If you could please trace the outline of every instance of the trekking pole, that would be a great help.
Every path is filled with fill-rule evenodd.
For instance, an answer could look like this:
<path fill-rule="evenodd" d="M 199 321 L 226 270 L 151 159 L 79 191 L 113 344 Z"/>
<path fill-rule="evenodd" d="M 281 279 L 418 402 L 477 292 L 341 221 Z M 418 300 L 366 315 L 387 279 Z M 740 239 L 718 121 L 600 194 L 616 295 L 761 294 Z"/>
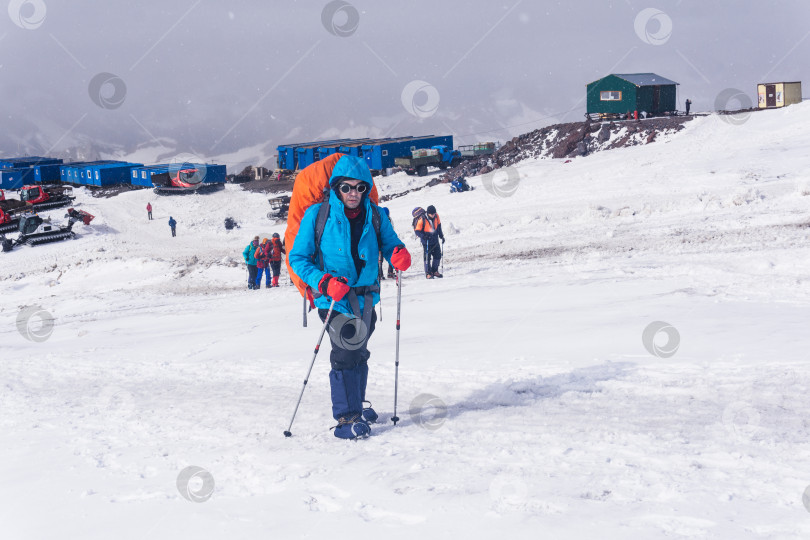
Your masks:
<path fill-rule="evenodd" d="M 401 306 L 402 272 L 397 269 L 397 308 L 396 331 L 395 367 L 395 386 L 394 409 L 394 414 L 392 418 L 394 425 L 400 420 L 396 413 L 397 408 L 398 390 L 398 377 L 399 355 L 400 331 L 400 314 Z"/>
<path fill-rule="evenodd" d="M 307 299 L 306 295 L 304 295 L 303 300 L 303 327 L 307 327 Z"/>
<path fill-rule="evenodd" d="M 324 324 L 314 351 L 313 357 L 307 374 L 303 384 L 302 389 L 300 394 L 287 431 L 286 429 L 283 433 L 285 437 L 291 437 L 291 428 L 298 409 L 305 389 L 307 384 L 324 335 L 328 326 L 335 303 L 333 298 L 324 323 Z"/>
<path fill-rule="evenodd" d="M 380 267 L 380 270 L 378 276 L 378 282 L 380 285 L 380 292 L 379 294 L 380 298 L 379 305 L 379 321 L 382 322 L 382 291 L 381 293 L 382 282 L 381 284 L 383 274 L 382 271 L 382 267 Z"/>
<path fill-rule="evenodd" d="M 444 262 L 443 247 L 444 241 L 440 242 L 441 264 L 440 274 L 444 275 L 443 274 L 443 266 Z"/>
<path fill-rule="evenodd" d="M 429 261 L 428 254 L 428 245 L 427 243 L 423 246 L 424 260 L 424 270 L 427 275 L 428 273 L 428 259 Z"/>

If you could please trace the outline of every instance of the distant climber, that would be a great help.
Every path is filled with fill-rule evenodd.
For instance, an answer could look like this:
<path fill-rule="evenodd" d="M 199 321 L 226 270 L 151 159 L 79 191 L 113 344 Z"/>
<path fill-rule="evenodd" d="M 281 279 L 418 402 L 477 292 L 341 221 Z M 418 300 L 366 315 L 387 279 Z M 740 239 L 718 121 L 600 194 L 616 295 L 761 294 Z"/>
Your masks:
<path fill-rule="evenodd" d="M 444 276 L 438 271 L 442 255 L 442 247 L 439 243 L 440 240 L 443 245 L 445 240 L 441 225 L 441 221 L 434 206 L 430 204 L 425 211 L 420 208 L 414 209 L 413 213 L 414 217 L 413 224 L 415 233 L 422 243 L 424 254 L 424 266 L 427 279 L 441 278 Z"/>
<path fill-rule="evenodd" d="M 255 236 L 254 238 L 243 251 L 243 259 L 244 259 L 248 269 L 248 289 L 253 290 L 258 289 L 255 284 L 257 275 L 257 264 L 256 253 L 259 247 L 259 236 Z"/>
<path fill-rule="evenodd" d="M 451 182 L 450 192 L 453 193 L 471 191 L 472 187 L 467 183 L 466 178 L 462 176 Z"/>
<path fill-rule="evenodd" d="M 171 215 L 168 222 L 168 223 L 171 229 L 172 235 L 174 238 L 176 235 L 176 229 L 177 223 Z"/>
<path fill-rule="evenodd" d="M 286 254 L 285 248 L 280 238 L 279 233 L 273 233 L 270 243 L 270 265 L 272 272 L 272 287 L 277 287 L 279 286 L 278 282 L 281 268 L 282 254 Z"/>
<path fill-rule="evenodd" d="M 148 202 L 146 208 L 148 215 L 148 220 L 152 220 L 153 219 L 152 212 L 152 207 L 151 202 Z"/>

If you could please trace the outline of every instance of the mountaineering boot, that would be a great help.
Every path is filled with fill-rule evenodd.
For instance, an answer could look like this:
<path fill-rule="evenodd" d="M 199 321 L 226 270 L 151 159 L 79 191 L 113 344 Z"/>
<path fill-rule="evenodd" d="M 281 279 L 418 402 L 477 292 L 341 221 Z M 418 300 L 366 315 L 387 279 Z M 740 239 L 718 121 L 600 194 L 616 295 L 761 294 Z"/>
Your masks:
<path fill-rule="evenodd" d="M 368 407 L 363 407 L 361 414 L 362 420 L 370 424 L 376 422 L 378 418 L 378 415 L 371 406 L 371 403 L 365 399 L 366 389 L 369 369 L 367 363 L 362 363 L 355 368 L 358 372 L 359 375 L 358 380 L 358 390 L 360 395 L 361 403 L 368 403 Z"/>
<path fill-rule="evenodd" d="M 438 272 L 434 272 L 433 275 L 434 277 L 439 278 L 443 278 L 443 274 L 442 274 Z"/>
<path fill-rule="evenodd" d="M 272 285 L 273 287 L 277 287 L 279 286 L 278 281 L 278 276 L 273 276 L 272 281 Z"/>
<path fill-rule="evenodd" d="M 364 437 L 370 435 L 371 429 L 366 422 L 362 420 L 358 415 L 349 419 L 343 418 L 338 419 L 338 425 L 334 427 L 335 431 L 334 432 L 335 436 L 342 439 L 354 439 L 360 437 Z"/>
<path fill-rule="evenodd" d="M 393 271 L 389 271 L 387 275 L 388 278 L 391 279 L 395 279 L 396 276 L 394 272 Z"/>
<path fill-rule="evenodd" d="M 374 423 L 378 420 L 379 416 L 378 415 L 371 406 L 371 402 L 367 401 L 363 401 L 369 405 L 363 408 L 361 416 L 362 416 L 362 420 L 368 424 Z"/>
<path fill-rule="evenodd" d="M 432 274 L 428 273 L 427 275 L 426 273 L 426 278 L 428 279 L 432 279 L 435 277 Z"/>

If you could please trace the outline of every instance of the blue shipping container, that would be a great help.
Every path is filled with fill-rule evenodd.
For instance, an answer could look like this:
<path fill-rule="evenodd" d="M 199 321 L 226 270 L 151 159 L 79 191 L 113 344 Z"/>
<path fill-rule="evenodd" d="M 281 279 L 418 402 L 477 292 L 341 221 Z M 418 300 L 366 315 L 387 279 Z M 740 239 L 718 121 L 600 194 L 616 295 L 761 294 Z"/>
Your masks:
<path fill-rule="evenodd" d="M 102 160 L 101 161 L 75 162 L 62 165 L 60 168 L 60 178 L 62 182 L 76 184 L 87 185 L 86 175 L 81 175 L 79 170 L 89 165 L 111 163 L 124 163 L 107 160 Z"/>
<path fill-rule="evenodd" d="M 182 164 L 162 164 L 146 166 L 140 166 L 132 169 L 130 175 L 130 181 L 133 185 L 137 185 L 145 187 L 153 187 L 153 183 L 151 179 L 152 175 L 161 174 L 173 173 L 177 172 L 180 166 L 184 168 L 196 168 L 200 171 L 204 171 L 204 175 L 202 183 L 209 184 L 226 183 L 227 170 L 225 165 L 211 164 L 204 164 L 184 163 Z"/>
<path fill-rule="evenodd" d="M 20 189 L 25 183 L 24 176 L 26 171 L 31 169 L 7 168 L 5 169 L 0 169 L 0 189 L 8 190 L 13 189 Z"/>
<path fill-rule="evenodd" d="M 61 164 L 63 159 L 34 156 L 27 156 L 29 157 L 5 158 L 0 158 L 0 169 L 20 168 L 31 167 L 36 165 L 57 164 Z"/>
<path fill-rule="evenodd" d="M 34 173 L 34 182 L 41 183 L 58 182 L 61 178 L 61 172 L 62 165 L 58 164 L 48 164 L 46 165 L 37 165 L 33 167 Z"/>
<path fill-rule="evenodd" d="M 338 140 L 315 141 L 291 144 L 281 145 L 277 146 L 278 156 L 278 168 L 291 170 L 302 169 L 312 162 L 298 163 L 299 154 L 297 150 L 302 147 L 336 147 L 342 144 L 350 144 L 354 142 L 370 141 L 370 139 L 336 139 Z"/>

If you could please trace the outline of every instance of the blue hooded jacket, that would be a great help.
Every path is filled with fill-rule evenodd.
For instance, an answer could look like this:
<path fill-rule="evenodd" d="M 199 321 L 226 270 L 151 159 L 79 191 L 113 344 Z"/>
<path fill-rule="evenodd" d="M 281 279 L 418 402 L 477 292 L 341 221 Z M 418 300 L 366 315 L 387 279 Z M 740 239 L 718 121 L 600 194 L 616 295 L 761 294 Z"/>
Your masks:
<path fill-rule="evenodd" d="M 358 275 L 352 256 L 350 223 L 345 214 L 345 206 L 334 190 L 336 182 L 342 177 L 360 180 L 373 187 L 373 178 L 363 159 L 351 156 L 343 156 L 336 163 L 329 181 L 330 189 L 328 201 L 313 205 L 305 212 L 292 249 L 288 256 L 293 271 L 316 292 L 323 275 L 328 273 L 335 277 L 345 277 L 351 287 L 378 285 L 378 251 L 382 251 L 384 258 L 389 261 L 395 248 L 404 244 L 397 236 L 386 213 L 380 210 L 382 250 L 378 248 L 377 238 L 372 222 L 372 204 L 368 197 L 369 190 L 364 194 L 361 204 L 365 210 L 365 223 L 357 251 L 360 259 L 366 263 Z M 323 256 L 324 270 L 320 269 L 316 260 L 315 233 L 315 224 L 321 204 L 329 204 L 331 207 L 321 240 L 321 251 Z M 347 314 L 353 313 L 346 296 L 341 301 L 335 303 L 335 310 Z M 328 309 L 332 299 L 326 295 L 315 299 L 317 308 Z M 379 303 L 379 294 L 373 293 L 373 304 Z M 358 295 L 361 311 L 364 305 L 364 297 Z"/>

